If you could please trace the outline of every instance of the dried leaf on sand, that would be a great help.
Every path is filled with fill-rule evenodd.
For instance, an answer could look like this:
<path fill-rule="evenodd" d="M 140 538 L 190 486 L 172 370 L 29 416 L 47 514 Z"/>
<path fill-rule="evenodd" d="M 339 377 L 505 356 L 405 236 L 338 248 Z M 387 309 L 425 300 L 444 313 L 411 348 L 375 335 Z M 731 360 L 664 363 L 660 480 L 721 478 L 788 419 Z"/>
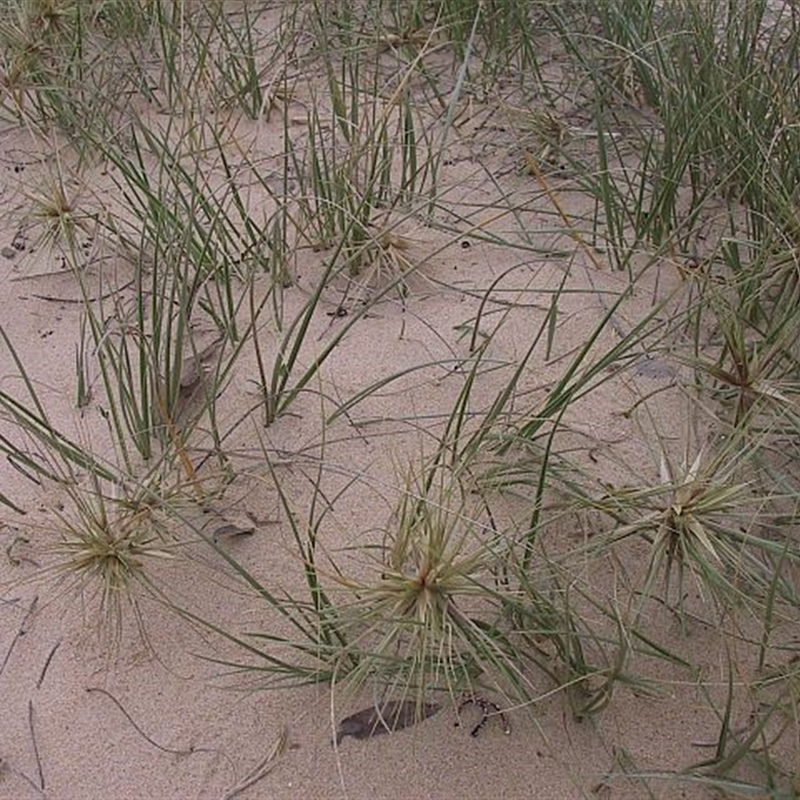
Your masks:
<path fill-rule="evenodd" d="M 404 701 L 388 701 L 379 707 L 375 706 L 363 709 L 349 716 L 342 721 L 337 729 L 336 740 L 337 746 L 345 736 L 352 736 L 357 739 L 365 739 L 385 733 L 397 731 L 421 721 L 435 714 L 440 708 L 439 704 L 427 703 L 419 705 L 412 700 Z"/>

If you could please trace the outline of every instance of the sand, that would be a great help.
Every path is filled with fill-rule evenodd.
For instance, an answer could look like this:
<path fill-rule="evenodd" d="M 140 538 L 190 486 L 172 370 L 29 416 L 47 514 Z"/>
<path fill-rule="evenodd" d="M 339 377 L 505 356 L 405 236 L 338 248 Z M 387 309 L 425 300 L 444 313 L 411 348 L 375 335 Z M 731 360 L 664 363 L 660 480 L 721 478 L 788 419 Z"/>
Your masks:
<path fill-rule="evenodd" d="M 0 490 L 26 513 L 0 508 L 0 708 L 0 798 L 71 800 L 143 798 L 451 798 L 702 798 L 719 796 L 711 789 L 671 779 L 640 781 L 636 773 L 669 773 L 708 758 L 720 722 L 688 671 L 642 660 L 636 667 L 657 681 L 655 694 L 619 686 L 608 709 L 580 721 L 573 716 L 562 692 L 541 676 L 541 699 L 528 709 L 506 707 L 510 733 L 494 718 L 473 738 L 476 710 L 467 708 L 460 727 L 452 704 L 415 726 L 384 736 L 330 744 L 337 722 L 372 702 L 369 693 L 342 699 L 326 685 L 270 689 L 257 671 L 234 673 L 218 661 L 248 661 L 248 654 L 140 593 L 144 636 L 129 613 L 120 640 L 112 641 L 90 587 L 80 590 L 46 572 L 67 520 L 74 518 L 68 495 L 51 481 L 36 485 L 5 459 L 0 464 Z M 607 303 L 628 285 L 626 275 L 597 267 L 564 231 L 534 177 L 520 172 L 511 138 L 492 131 L 469 139 L 466 126 L 442 178 L 449 209 L 462 217 L 438 220 L 456 230 L 405 224 L 409 261 L 425 263 L 403 294 L 389 291 L 344 337 L 306 393 L 268 429 L 254 411 L 225 444 L 236 477 L 208 519 L 187 501 L 181 513 L 208 533 L 234 523 L 248 532 L 221 538 L 223 548 L 267 585 L 303 589 L 290 527 L 263 456 L 269 452 L 282 485 L 301 519 L 320 480 L 332 505 L 321 530 L 321 546 L 349 575 L 368 575 L 375 565 L 352 547 L 379 540 L 403 491 L 403 471 L 430 453 L 463 383 L 448 365 L 469 354 L 463 327 L 482 310 L 482 298 L 496 280 L 484 329 L 491 330 L 508 302 L 516 304 L 489 348 L 491 362 L 506 367 L 483 374 L 473 397 L 474 409 L 487 408 L 547 315 L 552 289 L 568 274 L 552 353 L 537 350 L 522 375 L 515 413 L 536 405 L 603 317 Z M 12 248 L 0 261 L 0 318 L 55 426 L 113 462 L 95 357 L 87 355 L 95 393 L 86 408 L 76 409 L 75 346 L 80 340 L 81 311 L 77 284 L 58 243 L 40 242 L 42 227 L 30 218 L 31 196 L 55 171 L 52 142 L 8 125 L 0 135 L 0 246 Z M 633 474 L 658 481 L 658 454 L 650 425 L 679 453 L 688 428 L 681 368 L 658 356 L 632 362 L 572 408 L 565 421 L 565 438 L 604 481 L 624 483 Z M 231 632 L 281 629 L 278 620 L 197 537 L 178 557 L 153 569 L 154 581 L 175 603 Z M 725 651 L 717 630 L 696 620 L 682 636 L 673 617 L 653 609 L 652 629 L 700 670 L 717 703 L 724 694 Z M 642 280 L 598 342 L 598 352 L 612 345 L 682 280 L 674 264 L 665 259 Z M 488 170 L 504 171 L 504 189 L 519 201 L 533 246 L 564 251 L 564 257 L 493 245 L 485 235 L 512 228 L 508 215 L 498 219 L 471 204 L 491 195 Z M 97 237 L 86 237 L 86 283 L 130 301 L 129 266 Z M 334 285 L 312 318 L 300 362 L 309 363 L 350 319 L 333 314 L 346 299 Z M 247 349 L 218 405 L 223 428 L 255 406 L 253 353 Z M 294 285 L 284 290 L 285 318 L 290 320 L 307 298 L 326 253 L 299 252 Z M 320 419 L 340 402 L 380 379 L 415 367 L 323 430 Z M 83 173 L 82 204 L 120 206 L 109 177 L 96 167 Z M 605 557 L 587 568 L 586 578 L 610 598 L 616 589 L 615 562 Z M 282 124 L 277 116 L 267 125 L 239 128 L 242 136 L 272 147 Z M 0 359 L 0 389 L 13 394 L 24 391 L 6 349 Z M 588 520 L 560 521 L 564 545 L 581 542 Z M 512 519 L 526 500 L 495 497 L 499 517 Z M 266 352 L 274 352 L 277 326 L 272 319 L 258 333 Z M 568 213 L 580 214 L 582 201 L 558 184 Z M 475 102 L 475 131 L 493 109 Z M 653 392 L 645 413 L 627 413 L 638 399 Z M 74 152 L 58 147 L 64 166 L 78 168 Z M 628 555 L 630 570 L 641 569 L 642 547 Z M 12 435 L 9 423 L 0 420 L 0 434 Z M 302 115 L 301 98 L 290 111 Z"/>

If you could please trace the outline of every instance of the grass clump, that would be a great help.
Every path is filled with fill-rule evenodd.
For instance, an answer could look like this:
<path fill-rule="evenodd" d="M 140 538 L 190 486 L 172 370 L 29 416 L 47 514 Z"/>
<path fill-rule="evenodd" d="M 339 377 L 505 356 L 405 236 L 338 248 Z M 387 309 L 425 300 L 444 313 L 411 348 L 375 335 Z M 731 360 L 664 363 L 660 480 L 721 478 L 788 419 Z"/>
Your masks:
<path fill-rule="evenodd" d="M 502 561 L 502 541 L 486 523 L 481 524 L 466 503 L 462 487 L 440 467 L 423 474 L 404 491 L 381 548 L 378 579 L 365 584 L 352 583 L 347 587 L 359 600 L 346 608 L 346 615 L 353 620 L 352 645 L 359 654 L 356 670 L 341 677 L 347 681 L 376 681 L 385 688 L 421 694 L 438 689 L 457 695 L 460 691 L 471 690 L 477 682 L 525 687 L 529 681 L 499 625 L 502 605 L 493 582 Z"/>
<path fill-rule="evenodd" d="M 53 275 L 46 270 L 25 274 L 29 257 L 60 250 L 67 291 L 38 296 L 75 309 L 75 396 L 87 438 L 74 435 L 43 399 L 46 377 L 13 344 L 12 322 L 0 325 L 5 371 L 0 377 L 0 453 L 38 490 L 53 483 L 64 498 L 51 572 L 96 604 L 115 629 L 130 611 L 144 629 L 143 595 L 171 605 L 157 578 L 163 563 L 193 571 L 186 541 L 239 587 L 259 619 L 246 630 L 177 602 L 172 610 L 222 643 L 212 659 L 268 685 L 322 685 L 349 695 L 367 688 L 382 701 L 488 692 L 510 707 L 544 708 L 546 697 L 563 693 L 574 717 L 614 712 L 622 689 L 666 696 L 688 676 L 720 730 L 716 758 L 640 780 L 688 779 L 727 791 L 794 792 L 797 676 L 785 631 L 797 622 L 798 388 L 800 384 L 796 189 L 799 154 L 796 119 L 800 31 L 792 4 L 736 1 L 530 4 L 499 0 L 264 3 L 13 0 L 0 26 L 3 113 L 7 123 L 48 150 L 26 191 L 26 225 L 40 234 L 11 283 Z M 280 519 L 264 565 L 223 542 L 185 509 L 213 516 L 214 502 L 232 484 L 253 504 L 275 501 Z M 699 625 L 712 626 L 720 664 L 735 645 L 744 657 L 726 666 L 727 698 L 690 647 Z M 407 460 L 409 449 L 424 451 L 416 470 L 383 480 L 384 461 Z M 31 501 L 2 488 L 3 510 L 23 518 Z M 746 734 L 733 727 L 734 713 L 763 701 Z M 380 499 L 387 518 L 377 523 L 362 495 Z"/>
<path fill-rule="evenodd" d="M 132 503 L 128 500 L 114 500 L 105 496 L 98 485 L 84 498 L 77 490 L 72 493 L 74 516 L 60 518 L 60 541 L 49 551 L 54 563 L 47 570 L 66 584 L 63 591 L 80 594 L 90 615 L 100 615 L 105 629 L 111 636 L 112 642 L 119 642 L 128 619 L 128 612 L 132 613 L 140 633 L 146 641 L 146 618 L 139 604 L 142 594 L 154 597 L 160 594 L 152 580 L 156 563 L 175 557 L 171 542 L 153 507 L 148 503 Z M 97 604 L 96 610 L 91 607 L 95 600 Z"/>
<path fill-rule="evenodd" d="M 602 548 L 612 541 L 618 543 L 632 537 L 644 537 L 650 545 L 647 571 L 640 591 L 644 598 L 653 596 L 656 579 L 660 576 L 665 580 L 662 601 L 668 606 L 676 606 L 683 618 L 684 603 L 688 592 L 685 580 L 689 575 L 696 581 L 702 593 L 708 592 L 723 616 L 733 608 L 750 603 L 757 604 L 773 603 L 780 595 L 793 604 L 797 598 L 785 568 L 797 559 L 797 549 L 792 539 L 775 535 L 775 498 L 757 496 L 755 483 L 745 478 L 747 449 L 723 448 L 714 458 L 702 451 L 676 467 L 662 451 L 660 467 L 661 486 L 619 489 L 611 492 L 597 504 L 600 509 L 612 515 L 619 524 L 595 545 Z M 671 591 L 670 578 L 677 577 L 677 586 Z"/>

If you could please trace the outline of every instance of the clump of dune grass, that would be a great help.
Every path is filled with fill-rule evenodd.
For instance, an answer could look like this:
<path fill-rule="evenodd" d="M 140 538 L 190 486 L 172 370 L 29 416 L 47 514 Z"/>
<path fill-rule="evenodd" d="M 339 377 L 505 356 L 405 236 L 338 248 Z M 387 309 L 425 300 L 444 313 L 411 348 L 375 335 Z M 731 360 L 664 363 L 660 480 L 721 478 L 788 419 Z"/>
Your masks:
<path fill-rule="evenodd" d="M 9 374 L 0 376 L 0 452 L 34 483 L 54 483 L 68 500 L 58 521 L 52 573 L 96 604 L 100 618 L 117 627 L 130 610 L 144 627 L 139 594 L 164 599 L 152 578 L 163 562 L 182 563 L 172 535 L 174 523 L 243 583 L 264 615 L 263 626 L 241 634 L 184 608 L 174 610 L 234 646 L 242 657 L 218 660 L 272 685 L 316 684 L 402 696 L 490 689 L 516 705 L 531 705 L 550 690 L 565 691 L 578 717 L 612 708 L 617 689 L 637 684 L 637 660 L 644 656 L 687 668 L 720 721 L 714 757 L 678 773 L 643 776 L 649 780 L 690 780 L 731 792 L 795 796 L 796 694 L 795 653 L 779 636 L 797 614 L 798 388 L 798 80 L 800 28 L 793 4 L 739 1 L 529 4 L 500 0 L 246 4 L 230 10 L 218 2 L 12 0 L 0 25 L 1 114 L 52 149 L 52 178 L 28 191 L 28 216 L 44 244 L 62 250 L 82 306 L 75 395 L 82 414 L 100 416 L 113 442 L 111 455 L 68 437 L 52 422 L 31 371 L 0 326 Z M 430 281 L 479 302 L 459 327 L 449 358 L 400 368 L 343 396 L 326 384 L 325 368 L 351 333 L 391 297 L 413 302 L 412 276 L 457 243 L 488 245 L 519 260 L 486 286 Z M 328 435 L 363 436 L 356 411 L 387 388 L 431 366 L 461 384 L 452 407 L 432 410 L 430 420 L 392 420 L 417 432 L 432 450 L 390 488 L 393 512 L 345 555 L 329 548 L 328 527 L 353 486 L 376 487 L 352 464 L 345 489 L 326 494 Z M 257 442 L 255 476 L 277 494 L 290 564 L 284 583 L 262 580 L 179 511 L 184 501 L 207 501 L 202 465 L 212 457 L 236 481 L 234 441 L 245 429 Z M 624 417 L 646 419 L 655 462 L 619 486 L 604 480 L 588 446 L 578 456 L 563 444 L 579 407 L 653 355 L 674 365 L 675 382 L 639 396 Z M 682 626 L 712 610 L 757 657 L 759 674 L 733 674 L 721 705 L 696 671 L 654 636 L 656 614 L 677 614 Z M 266 437 L 296 424 L 297 413 L 321 455 L 297 504 L 290 483 Z M 599 315 L 575 347 L 560 340 L 572 277 L 586 266 L 585 306 Z M 682 393 L 698 430 L 672 441 L 649 414 L 663 391 Z M 503 282 L 544 258 L 562 270 L 554 285 L 532 300 L 524 288 L 500 295 Z M 82 235 L 99 238 L 133 288 L 128 292 L 79 252 Z M 235 419 L 225 419 L 224 404 L 247 356 L 256 399 Z M 495 355 L 515 318 L 541 312 L 511 358 Z M 80 190 L 91 171 L 104 172 L 110 191 L 84 213 Z M 610 598 L 587 577 L 604 558 L 624 575 Z M 590 540 L 567 546 L 559 524 L 589 518 Z M 759 695 L 748 731 L 732 727 L 733 708 Z M 625 322 L 628 299 L 652 291 L 651 309 Z M 315 339 L 315 325 L 332 295 L 334 327 Z M 743 764 L 755 765 L 764 779 L 744 784 L 736 775 Z M 0 501 L 14 515 L 25 509 L 3 489 Z M 619 279 L 614 294 L 602 288 L 606 269 Z M 750 619 L 761 625 L 760 639 L 741 633 Z M 488 377 L 501 378 L 487 400 L 481 390 Z M 197 329 L 213 331 L 209 347 Z"/>

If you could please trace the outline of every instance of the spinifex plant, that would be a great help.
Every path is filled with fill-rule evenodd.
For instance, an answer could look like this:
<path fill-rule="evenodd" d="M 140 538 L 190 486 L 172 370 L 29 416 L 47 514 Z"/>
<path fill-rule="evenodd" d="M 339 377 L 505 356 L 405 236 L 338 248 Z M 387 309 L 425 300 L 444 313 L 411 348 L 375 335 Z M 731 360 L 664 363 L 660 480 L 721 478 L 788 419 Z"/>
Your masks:
<path fill-rule="evenodd" d="M 595 507 L 610 515 L 618 523 L 616 528 L 593 538 L 592 549 L 608 547 L 633 537 L 642 537 L 650 543 L 647 571 L 639 591 L 645 599 L 654 595 L 657 578 L 662 575 L 665 581 L 663 599 L 667 605 L 675 605 L 683 616 L 687 575 L 693 578 L 701 592 L 708 592 L 722 613 L 744 603 L 763 604 L 771 594 L 796 603 L 796 592 L 781 571 L 781 564 L 797 562 L 800 551 L 790 539 L 774 535 L 770 498 L 757 496 L 754 485 L 742 478 L 752 452 L 738 435 L 714 455 L 700 450 L 690 461 L 688 454 L 681 466 L 675 466 L 662 450 L 660 469 L 661 485 L 617 489 L 595 502 Z M 677 589 L 673 595 L 670 584 L 673 575 L 677 575 Z"/>
<path fill-rule="evenodd" d="M 492 576 L 502 558 L 502 538 L 471 509 L 463 489 L 447 469 L 436 467 L 409 481 L 387 530 L 373 580 L 348 584 L 358 600 L 341 609 L 351 628 L 349 649 L 357 654 L 358 667 L 341 677 L 353 682 L 369 681 L 418 694 L 435 688 L 456 692 L 478 681 L 503 682 L 518 687 L 523 695 L 530 696 L 533 690 L 510 642 L 498 626 L 503 605 Z"/>
<path fill-rule="evenodd" d="M 112 429 L 126 463 L 130 464 L 127 447 L 130 442 L 144 459 L 152 458 L 158 446 L 171 448 L 183 459 L 187 480 L 193 475 L 185 456 L 186 438 L 208 411 L 211 436 L 218 442 L 220 436 L 213 413 L 215 400 L 222 391 L 245 344 L 250 339 L 275 284 L 267 285 L 266 296 L 249 304 L 249 319 L 245 311 L 252 296 L 247 287 L 262 275 L 265 259 L 260 259 L 261 232 L 250 217 L 227 161 L 220 153 L 224 187 L 217 192 L 206 172 L 195 131 L 171 128 L 155 132 L 139 124 L 132 130 L 129 149 L 110 142 L 98 142 L 98 148 L 116 166 L 115 181 L 128 206 L 126 213 L 116 208 L 104 215 L 105 235 L 129 256 L 134 293 L 109 292 L 99 304 L 88 302 L 92 289 L 76 264 L 75 273 L 86 301 L 87 321 L 94 343 Z M 220 140 L 212 136 L 208 149 L 219 154 Z"/>
<path fill-rule="evenodd" d="M 32 98 L 33 105 L 41 108 L 38 91 L 48 91 L 48 86 L 56 82 L 58 56 L 67 54 L 75 45 L 75 35 L 79 33 L 80 5 L 76 2 L 54 2 L 50 0 L 14 0 L 6 4 L 0 28 L 0 43 L 3 51 L 2 62 L 5 86 L 12 103 L 12 110 L 21 116 L 26 111 L 27 101 Z"/>
<path fill-rule="evenodd" d="M 305 585 L 304 593 L 264 583 L 213 542 L 209 542 L 265 604 L 274 620 L 268 629 L 238 635 L 184 609 L 184 615 L 222 636 L 242 651 L 241 661 L 219 661 L 240 671 L 262 675 L 268 684 L 327 683 L 347 695 L 367 686 L 377 695 L 413 696 L 420 708 L 432 691 L 454 695 L 483 686 L 501 693 L 513 702 L 526 704 L 562 684 L 587 684 L 597 673 L 583 656 L 581 627 L 548 568 L 526 574 L 521 584 L 506 572 L 514 573 L 515 556 L 508 550 L 517 539 L 496 530 L 484 501 L 470 494 L 467 485 L 443 463 L 440 457 L 406 479 L 395 510 L 382 532 L 382 540 L 356 548 L 355 556 L 330 550 L 325 537 L 326 519 L 359 478 L 353 477 L 333 497 L 325 492 L 325 466 L 321 464 L 308 479 L 314 493 L 307 519 L 301 520 L 285 494 L 275 470 L 271 471 L 292 533 L 295 554 Z M 594 636 L 593 643 L 604 647 L 602 634 Z M 617 675 L 608 673 L 609 687 Z"/>
<path fill-rule="evenodd" d="M 582 716 L 599 710 L 608 702 L 616 682 L 621 679 L 626 654 L 613 623 L 606 632 L 591 629 L 574 610 L 585 601 L 579 588 L 571 588 L 567 573 L 542 550 L 531 560 L 525 539 L 497 529 L 485 499 L 467 489 L 472 484 L 439 462 L 409 481 L 386 533 L 375 580 L 349 584 L 358 600 L 342 609 L 343 618 L 351 620 L 350 649 L 358 653 L 357 666 L 346 675 L 346 683 L 357 685 L 366 680 L 386 690 L 414 694 L 420 705 L 425 693 L 439 688 L 452 695 L 484 686 L 522 705 L 531 704 L 554 687 L 564 687 L 576 713 Z M 612 667 L 608 656 L 614 643 L 620 645 Z M 598 657 L 610 666 L 600 669 L 592 663 Z"/>
<path fill-rule="evenodd" d="M 709 304 L 714 310 L 722 340 L 718 358 L 714 362 L 701 353 L 689 361 L 700 379 L 710 375 L 717 393 L 725 405 L 731 407 L 730 421 L 734 426 L 764 424 L 769 426 L 785 415 L 796 415 L 794 400 L 800 390 L 800 362 L 797 351 L 797 344 L 800 339 L 800 311 L 781 303 L 770 316 L 761 323 L 751 322 L 741 315 L 747 311 L 748 297 L 731 300 L 713 292 L 708 294 Z"/>
<path fill-rule="evenodd" d="M 234 648 L 219 660 L 269 684 L 319 685 L 428 702 L 425 692 L 488 689 L 521 706 L 563 689 L 579 716 L 600 710 L 624 682 L 646 682 L 639 667 L 650 658 L 691 669 L 692 642 L 664 640 L 659 612 L 725 617 L 709 640 L 757 654 L 762 683 L 758 699 L 747 697 L 753 674 L 734 669 L 712 768 L 726 774 L 757 749 L 766 779 L 749 794 L 789 795 L 795 787 L 774 777 L 784 744 L 770 737 L 773 724 L 798 721 L 796 651 L 781 638 L 797 618 L 798 310 L 798 17 L 790 0 L 605 0 L 599 4 L 469 0 L 335 0 L 287 4 L 165 0 L 10 0 L 0 24 L 0 110 L 56 152 L 57 180 L 29 196 L 42 238 L 69 253 L 76 311 L 78 399 L 88 431 L 100 412 L 111 430 L 110 452 L 95 452 L 55 426 L 6 334 L 14 319 L 0 326 L 0 453 L 15 470 L 58 490 L 63 506 L 44 523 L 56 542 L 47 566 L 116 625 L 132 613 L 142 627 L 149 601 L 167 602 L 159 581 L 164 566 L 198 546 L 251 589 L 246 634 L 193 608 L 176 609 Z M 186 511 L 188 497 L 210 507 L 202 464 L 216 456 L 242 481 L 239 454 L 278 419 L 246 477 L 277 500 L 281 521 L 268 531 L 270 570 L 255 574 Z M 706 442 L 677 455 L 660 426 L 652 476 L 595 492 L 607 456 L 621 463 L 614 432 L 664 397 L 686 390 L 679 369 L 665 379 L 639 371 L 645 360 L 668 361 L 674 354 L 697 377 L 690 401 L 707 415 Z M 402 296 L 402 363 L 338 374 L 337 356 L 364 331 L 389 331 L 403 281 L 430 263 L 431 297 Z M 440 449 L 387 487 L 370 470 L 384 452 L 370 441 L 369 466 L 357 462 L 361 438 L 378 421 L 391 448 L 409 431 Z M 361 527 L 348 498 L 351 491 L 374 493 L 394 512 Z M 521 108 L 532 132 L 521 176 L 516 152 L 526 144 L 502 120 L 502 108 Z M 606 400 L 620 386 L 644 393 L 610 425 Z M 694 688 L 717 710 L 719 684 L 693 669 Z M 25 255 L 3 264 L 25 281 L 45 281 Z M 29 501 L 0 485 L 0 505 L 17 515 Z M 731 717 L 752 698 L 756 714 L 742 735 Z M 71 186 L 77 186 L 105 202 L 89 215 Z M 256 383 L 257 399 L 232 398 L 226 388 Z M 446 258 L 455 243 L 471 268 L 450 270 Z M 427 254 L 408 245 L 424 219 Z M 437 313 L 456 293 L 464 318 Z M 415 405 L 393 417 L 391 392 Z M 734 791 L 743 785 L 722 777 L 704 785 Z M 346 445 L 347 464 L 336 465 L 333 439 Z M 431 354 L 414 361 L 417 343 Z M 592 533 L 576 544 L 577 526 Z"/>
<path fill-rule="evenodd" d="M 129 611 L 133 614 L 139 632 L 146 640 L 146 625 L 139 604 L 142 593 L 155 597 L 161 594 L 150 577 L 156 563 L 175 556 L 165 517 L 159 514 L 160 503 L 154 503 L 151 496 L 145 492 L 126 497 L 119 483 L 113 488 L 118 496 L 107 494 L 100 480 L 93 476 L 94 481 L 89 492 L 72 486 L 67 493 L 71 501 L 69 513 L 59 513 L 60 540 L 49 548 L 52 560 L 45 571 L 64 581 L 66 592 L 78 593 L 89 603 L 95 601 L 107 632 L 114 638 L 121 636 Z"/>
<path fill-rule="evenodd" d="M 586 15 L 568 7 L 550 4 L 544 10 L 571 57 L 572 64 L 581 70 L 599 136 L 598 163 L 584 166 L 579 179 L 585 190 L 596 197 L 603 212 L 605 233 L 621 253 L 633 253 L 644 243 L 662 246 L 674 239 L 684 256 L 690 256 L 702 227 L 722 199 L 729 203 L 731 224 L 745 224 L 754 243 L 767 243 L 777 236 L 796 239 L 797 221 L 794 201 L 800 140 L 785 111 L 797 104 L 798 87 L 793 62 L 800 47 L 800 29 L 790 4 L 702 2 L 689 5 L 679 2 L 655 3 L 646 1 L 633 3 L 608 2 Z M 648 115 L 648 124 L 629 125 L 630 113 Z"/>
<path fill-rule="evenodd" d="M 208 57 L 213 65 L 215 74 L 210 81 L 212 94 L 222 107 L 238 106 L 250 119 L 267 118 L 280 93 L 280 88 L 275 86 L 269 72 L 275 67 L 275 56 L 281 53 L 279 34 L 275 32 L 275 42 L 267 50 L 257 32 L 263 14 L 268 6 L 252 9 L 245 3 L 238 14 L 220 4 L 207 6 L 208 19 L 202 27 L 195 28 L 193 32 L 197 40 L 196 47 L 199 52 L 208 52 Z"/>
<path fill-rule="evenodd" d="M 28 578 L 32 580 L 57 578 L 67 596 L 81 595 L 93 613 L 99 612 L 107 633 L 115 640 L 121 635 L 128 611 L 132 611 L 140 633 L 146 632 L 138 601 L 142 593 L 163 599 L 163 595 L 151 579 L 151 566 L 172 556 L 171 549 L 175 542 L 169 528 L 165 500 L 174 499 L 186 490 L 174 481 L 175 472 L 168 461 L 158 462 L 140 482 L 98 458 L 86 446 L 67 437 L 52 422 L 11 342 L 0 326 L 3 351 L 18 368 L 17 376 L 24 391 L 13 394 L 0 390 L 0 423 L 10 425 L 9 435 L 0 432 L 0 453 L 34 484 L 56 490 L 61 501 L 55 511 L 56 522 L 45 521 L 48 532 L 59 536 L 58 541 L 36 541 L 35 547 L 48 562 Z M 0 492 L 0 503 L 20 514 L 27 512 L 12 499 Z"/>
<path fill-rule="evenodd" d="M 148 26 L 147 6 L 160 4 L 145 4 L 135 0 L 107 3 L 102 0 L 9 0 L 3 7 L 3 18 L 0 22 L 0 86 L 0 108 L 34 130 L 49 132 L 54 125 L 69 136 L 72 144 L 86 155 L 84 135 L 91 130 L 112 136 L 120 110 L 119 100 L 130 91 L 132 72 L 118 52 L 119 45 L 133 34 L 141 34 Z"/>

